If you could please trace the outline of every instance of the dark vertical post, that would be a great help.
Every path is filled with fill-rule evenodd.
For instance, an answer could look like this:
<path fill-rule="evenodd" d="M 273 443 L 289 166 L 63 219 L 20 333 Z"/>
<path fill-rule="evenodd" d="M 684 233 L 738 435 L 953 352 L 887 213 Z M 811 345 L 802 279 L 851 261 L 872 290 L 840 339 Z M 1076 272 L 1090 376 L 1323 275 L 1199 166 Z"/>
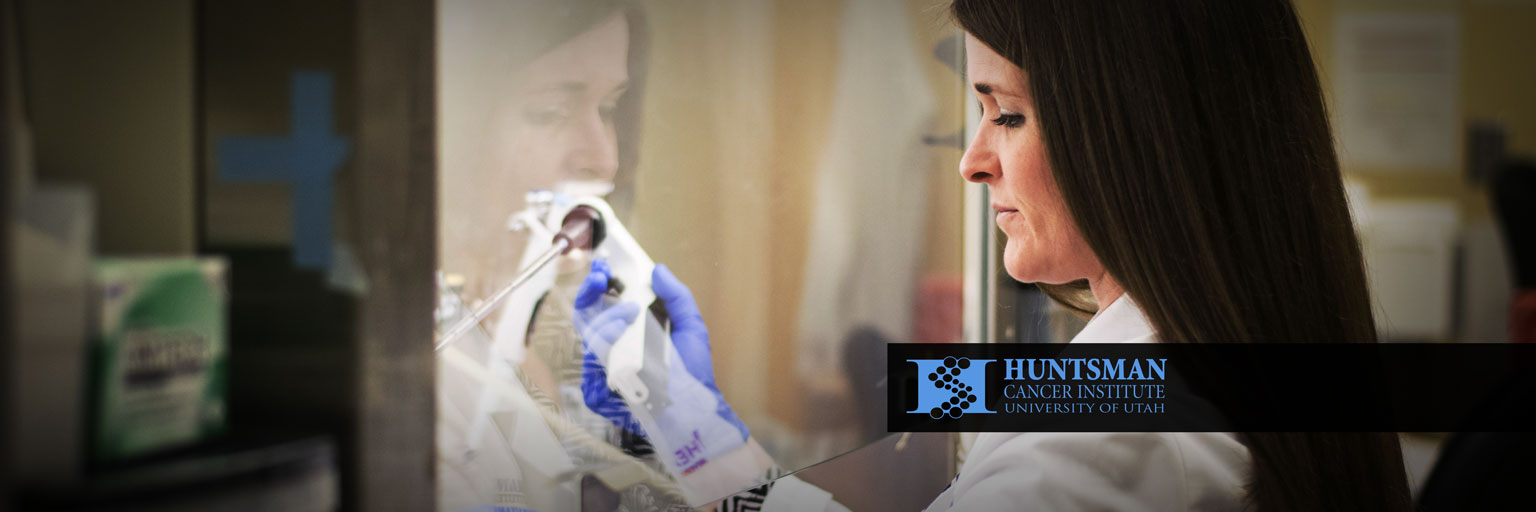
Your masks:
<path fill-rule="evenodd" d="M 358 0 L 357 8 L 357 134 L 355 176 L 337 190 L 340 207 L 349 208 L 355 227 L 350 235 L 368 281 L 368 290 L 358 304 L 357 345 L 357 457 L 353 462 L 357 481 L 357 510 L 430 510 L 435 508 L 433 318 L 436 258 L 435 7 L 434 0 Z"/>
<path fill-rule="evenodd" d="M 14 319 L 17 306 L 12 273 L 14 268 L 12 231 L 14 204 L 21 178 L 16 159 L 22 115 L 19 41 L 16 3 L 12 0 L 0 0 L 0 183 L 5 184 L 0 190 L 0 361 L 15 361 L 15 345 L 18 334 Z M 20 421 L 12 409 L 13 382 L 6 378 L 0 385 L 0 511 L 11 510 L 12 455 L 10 451 L 12 421 Z"/>

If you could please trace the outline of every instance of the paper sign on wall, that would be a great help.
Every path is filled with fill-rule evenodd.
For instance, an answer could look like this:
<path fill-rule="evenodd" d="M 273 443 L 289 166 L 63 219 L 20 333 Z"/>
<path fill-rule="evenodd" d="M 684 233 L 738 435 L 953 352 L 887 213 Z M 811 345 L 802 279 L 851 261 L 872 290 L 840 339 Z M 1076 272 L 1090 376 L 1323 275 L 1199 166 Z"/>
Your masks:
<path fill-rule="evenodd" d="M 1449 13 L 1356 13 L 1337 16 L 1335 27 L 1336 53 L 1333 74 L 1337 133 L 1339 137 L 1341 158 L 1348 165 L 1379 166 L 1389 170 L 1451 172 L 1456 167 L 1460 127 L 1459 96 L 1459 16 Z"/>

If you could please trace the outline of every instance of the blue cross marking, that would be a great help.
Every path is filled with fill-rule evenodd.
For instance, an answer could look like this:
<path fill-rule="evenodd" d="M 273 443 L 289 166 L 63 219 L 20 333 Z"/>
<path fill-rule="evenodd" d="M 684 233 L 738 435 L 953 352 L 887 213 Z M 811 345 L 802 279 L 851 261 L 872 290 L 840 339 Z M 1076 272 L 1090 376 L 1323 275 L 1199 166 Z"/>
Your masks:
<path fill-rule="evenodd" d="M 300 71 L 290 75 L 290 136 L 220 136 L 217 145 L 218 165 L 217 178 L 230 183 L 288 183 L 292 185 L 293 203 L 293 251 L 295 263 L 299 268 L 328 269 L 332 258 L 332 211 L 333 177 L 348 155 L 350 144 L 348 138 L 333 133 L 333 80 L 330 72 Z"/>

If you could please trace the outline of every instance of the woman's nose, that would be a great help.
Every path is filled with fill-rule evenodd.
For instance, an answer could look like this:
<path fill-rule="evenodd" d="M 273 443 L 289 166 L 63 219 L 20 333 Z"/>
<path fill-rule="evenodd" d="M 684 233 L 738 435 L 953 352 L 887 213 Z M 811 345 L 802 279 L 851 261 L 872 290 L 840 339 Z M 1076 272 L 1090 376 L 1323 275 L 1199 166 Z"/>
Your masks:
<path fill-rule="evenodd" d="M 981 183 L 986 183 L 995 179 L 1000 175 L 1000 166 L 995 153 L 986 142 L 984 131 L 978 131 L 967 148 L 960 161 L 959 171 L 963 178 L 970 182 Z"/>
<path fill-rule="evenodd" d="M 617 172 L 617 141 L 611 125 L 600 115 L 595 113 L 586 117 L 572 129 L 567 155 L 567 170 L 577 179 L 598 180 L 611 180 Z"/>

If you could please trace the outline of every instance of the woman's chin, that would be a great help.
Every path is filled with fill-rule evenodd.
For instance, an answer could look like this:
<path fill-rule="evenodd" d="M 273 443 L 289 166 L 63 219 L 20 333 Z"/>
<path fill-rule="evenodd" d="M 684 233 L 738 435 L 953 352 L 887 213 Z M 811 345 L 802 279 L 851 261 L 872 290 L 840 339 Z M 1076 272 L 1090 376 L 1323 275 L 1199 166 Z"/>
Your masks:
<path fill-rule="evenodd" d="M 1009 276 L 1018 281 L 1026 283 L 1032 283 L 1038 281 L 1039 279 L 1019 243 L 1010 238 L 1006 243 L 1003 253 L 1003 265 Z"/>

